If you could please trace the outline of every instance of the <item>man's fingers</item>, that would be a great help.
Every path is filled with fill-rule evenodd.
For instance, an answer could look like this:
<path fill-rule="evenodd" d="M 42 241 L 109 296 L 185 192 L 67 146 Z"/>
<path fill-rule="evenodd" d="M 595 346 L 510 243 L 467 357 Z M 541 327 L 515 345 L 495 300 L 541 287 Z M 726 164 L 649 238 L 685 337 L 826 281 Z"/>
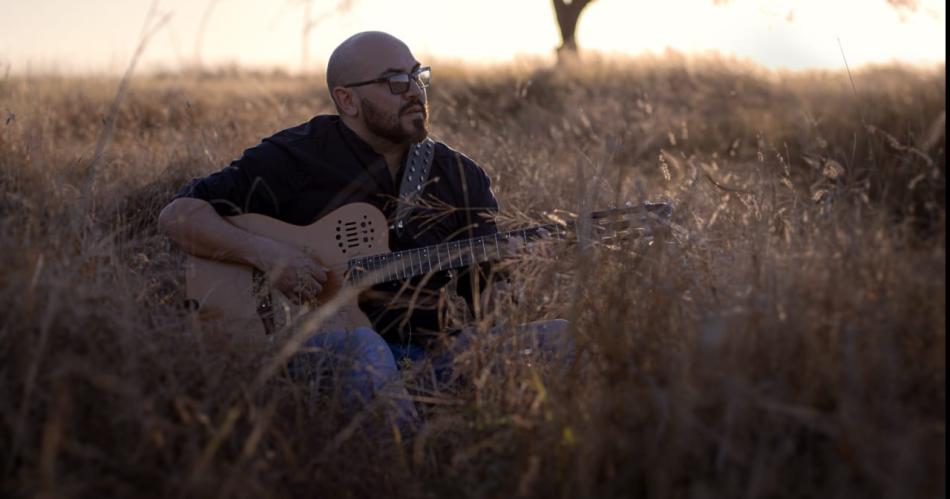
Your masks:
<path fill-rule="evenodd" d="M 321 283 L 326 282 L 328 269 L 325 268 L 319 265 L 314 265 L 316 266 L 311 267 L 310 272 L 311 276 L 319 282 Z"/>
<path fill-rule="evenodd" d="M 304 274 L 299 276 L 298 285 L 302 291 L 304 291 L 307 295 L 311 294 L 315 295 L 322 289 L 322 285 L 315 276 L 311 275 Z"/>
<path fill-rule="evenodd" d="M 321 283 L 326 281 L 329 270 L 320 263 L 319 260 L 313 259 L 312 258 L 310 268 L 312 269 L 311 274 Z"/>
<path fill-rule="evenodd" d="M 307 291 L 310 291 L 310 298 L 315 298 L 322 290 L 322 286 L 318 280 L 314 279 L 310 284 Z"/>
<path fill-rule="evenodd" d="M 314 299 L 319 295 L 322 290 L 322 285 L 314 278 L 308 276 L 297 280 L 293 286 L 291 294 L 295 301 L 301 304 Z"/>

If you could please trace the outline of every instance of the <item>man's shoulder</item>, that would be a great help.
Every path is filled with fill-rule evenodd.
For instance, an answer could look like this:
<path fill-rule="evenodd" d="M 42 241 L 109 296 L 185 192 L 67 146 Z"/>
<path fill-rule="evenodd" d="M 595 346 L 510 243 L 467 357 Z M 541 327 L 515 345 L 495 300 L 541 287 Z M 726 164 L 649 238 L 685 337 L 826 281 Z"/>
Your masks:
<path fill-rule="evenodd" d="M 459 151 L 438 140 L 433 138 L 435 145 L 434 161 L 450 171 L 459 168 L 467 175 L 473 175 L 487 176 L 483 168 L 470 157 Z"/>
<path fill-rule="evenodd" d="M 340 117 L 333 115 L 319 115 L 306 122 L 280 131 L 267 138 L 262 141 L 263 144 L 270 143 L 274 145 L 286 147 L 299 147 L 302 145 L 314 144 L 314 139 L 319 139 L 327 135 L 330 131 L 335 130 Z"/>
<path fill-rule="evenodd" d="M 329 130 L 336 129 L 334 116 L 316 116 L 309 121 L 277 132 L 271 136 L 263 138 L 259 143 L 244 150 L 243 154 L 229 165 L 241 170 L 258 172 L 297 169 L 303 164 L 307 164 L 314 155 L 318 153 L 316 146 L 327 134 Z"/>

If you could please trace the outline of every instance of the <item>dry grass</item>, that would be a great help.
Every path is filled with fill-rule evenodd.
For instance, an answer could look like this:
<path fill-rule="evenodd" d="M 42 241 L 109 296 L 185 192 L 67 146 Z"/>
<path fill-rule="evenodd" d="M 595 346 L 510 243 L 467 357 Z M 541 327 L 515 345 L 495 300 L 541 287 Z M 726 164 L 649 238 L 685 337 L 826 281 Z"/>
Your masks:
<path fill-rule="evenodd" d="M 856 96 L 844 73 L 771 74 L 728 61 L 672 59 L 599 61 L 565 75 L 549 71 L 441 69 L 432 93 L 434 134 L 477 159 L 492 175 L 506 218 L 518 224 L 544 210 L 610 206 L 619 200 L 670 199 L 677 207 L 673 234 L 642 252 L 603 247 L 530 257 L 518 274 L 520 301 L 494 311 L 513 321 L 567 317 L 582 355 L 563 377 L 543 363 L 476 351 L 460 367 L 470 382 L 460 387 L 432 387 L 424 373 L 407 380 L 412 386 L 459 404 L 424 406 L 430 424 L 413 442 L 382 443 L 362 430 L 351 433 L 332 396 L 314 406 L 284 376 L 253 383 L 269 354 L 210 342 L 195 330 L 181 310 L 180 256 L 155 230 L 156 213 L 188 178 L 215 170 L 265 135 L 331 110 L 320 80 L 242 75 L 149 78 L 134 81 L 116 123 L 115 138 L 90 185 L 88 166 L 117 82 L 104 80 L 6 78 L 0 82 L 0 431 L 2 495 L 61 497 L 259 497 L 264 496 L 393 497 L 945 497 L 945 72 L 883 67 L 855 73 Z"/>

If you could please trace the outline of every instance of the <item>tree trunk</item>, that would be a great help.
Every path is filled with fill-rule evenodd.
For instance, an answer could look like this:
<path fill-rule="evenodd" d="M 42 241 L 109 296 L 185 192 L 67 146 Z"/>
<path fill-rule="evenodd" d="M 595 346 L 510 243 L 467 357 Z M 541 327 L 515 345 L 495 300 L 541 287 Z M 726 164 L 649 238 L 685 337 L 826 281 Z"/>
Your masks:
<path fill-rule="evenodd" d="M 554 7 L 559 29 L 561 34 L 562 44 L 557 49 L 558 58 L 560 62 L 566 58 L 575 58 L 578 51 L 575 36 L 578 20 L 583 9 L 594 0 L 553 0 Z"/>

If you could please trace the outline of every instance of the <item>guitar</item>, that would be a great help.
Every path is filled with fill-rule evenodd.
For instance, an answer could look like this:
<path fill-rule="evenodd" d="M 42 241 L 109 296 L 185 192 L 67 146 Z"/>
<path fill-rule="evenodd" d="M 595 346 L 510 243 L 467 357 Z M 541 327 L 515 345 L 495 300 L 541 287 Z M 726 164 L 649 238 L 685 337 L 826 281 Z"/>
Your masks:
<path fill-rule="evenodd" d="M 366 202 L 343 205 L 309 226 L 297 226 L 258 214 L 246 214 L 224 218 L 230 223 L 249 232 L 294 245 L 314 257 L 329 270 L 328 278 L 315 302 L 301 308 L 270 286 L 264 273 L 251 267 L 188 255 L 186 263 L 186 303 L 202 319 L 229 333 L 272 334 L 296 323 L 315 307 L 332 301 L 344 290 L 357 291 L 374 285 L 511 257 L 530 243 L 540 238 L 561 240 L 569 237 L 569 230 L 580 224 L 591 238 L 603 238 L 605 233 L 638 236 L 649 235 L 656 222 L 667 224 L 672 214 L 672 207 L 664 203 L 648 203 L 592 213 L 580 221 L 565 221 L 554 217 L 552 223 L 484 236 L 395 252 L 389 250 L 387 220 L 381 211 Z M 370 326 L 370 322 L 356 304 L 356 293 L 348 293 L 345 301 L 330 318 L 322 321 L 319 327 L 329 329 Z"/>

